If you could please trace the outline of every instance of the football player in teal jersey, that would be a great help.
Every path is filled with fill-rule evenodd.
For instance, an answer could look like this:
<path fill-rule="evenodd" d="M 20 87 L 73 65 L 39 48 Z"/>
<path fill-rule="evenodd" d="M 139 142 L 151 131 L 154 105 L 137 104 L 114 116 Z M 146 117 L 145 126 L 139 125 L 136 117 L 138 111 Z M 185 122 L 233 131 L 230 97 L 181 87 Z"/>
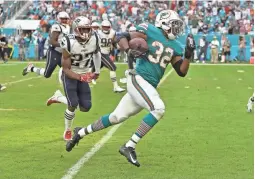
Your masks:
<path fill-rule="evenodd" d="M 171 64 L 179 76 L 184 77 L 187 73 L 189 69 L 190 59 L 195 48 L 193 39 L 187 39 L 186 46 L 183 59 L 183 50 L 180 43 L 178 41 L 178 36 L 182 35 L 184 31 L 184 23 L 175 11 L 169 10 L 164 10 L 157 15 L 155 25 L 149 24 L 142 24 L 137 26 L 137 32 L 122 33 L 117 40 L 119 46 L 127 52 L 129 61 L 129 69 L 127 72 L 127 92 L 123 97 L 116 108 L 112 113 L 103 116 L 98 120 L 84 128 L 80 127 L 75 128 L 72 140 L 68 141 L 66 145 L 66 149 L 68 152 L 85 136 L 113 125 L 123 122 L 131 116 L 135 115 L 143 109 L 147 109 L 148 113 L 142 120 L 138 128 L 131 137 L 129 141 L 122 146 L 119 151 L 121 155 L 125 156 L 130 163 L 138 167 L 141 165 L 138 162 L 135 150 L 136 145 L 157 123 L 163 116 L 165 112 L 165 105 L 156 89 L 160 81 L 164 74 L 166 68 L 169 63 Z M 149 48 L 146 55 L 138 50 L 129 48 L 129 41 L 135 38 L 143 38 L 147 43 Z M 136 61 L 136 66 L 133 70 L 133 57 Z"/>

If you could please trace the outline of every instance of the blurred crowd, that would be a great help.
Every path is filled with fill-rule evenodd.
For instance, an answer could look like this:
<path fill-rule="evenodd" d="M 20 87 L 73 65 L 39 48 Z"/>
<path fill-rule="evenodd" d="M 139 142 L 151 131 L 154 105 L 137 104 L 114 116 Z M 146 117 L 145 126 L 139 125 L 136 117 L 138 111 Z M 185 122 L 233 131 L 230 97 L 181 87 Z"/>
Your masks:
<path fill-rule="evenodd" d="M 207 55 L 206 49 L 209 47 L 216 50 L 211 50 L 212 62 L 217 60 L 224 61 L 228 61 L 228 58 L 224 56 L 231 56 L 227 53 L 230 51 L 231 44 L 225 35 L 230 34 L 250 35 L 254 33 L 254 16 L 253 1 L 240 0 L 238 1 L 226 1 L 220 0 L 204 1 L 200 0 L 182 1 L 146 1 L 142 0 L 132 1 L 104 1 L 100 0 L 96 1 L 89 0 L 85 1 L 75 0 L 50 1 L 38 0 L 33 0 L 30 6 L 22 17 L 24 19 L 40 20 L 40 27 L 34 31 L 26 31 L 15 36 L 8 37 L 10 44 L 18 44 L 21 49 L 28 49 L 30 44 L 34 44 L 38 49 L 38 59 L 43 59 L 43 54 L 41 49 L 46 39 L 45 33 L 49 32 L 52 24 L 56 23 L 58 13 L 64 10 L 70 15 L 71 21 L 76 17 L 81 15 L 89 17 L 93 21 L 100 22 L 105 19 L 107 19 L 111 21 L 113 29 L 117 31 L 126 31 L 135 25 L 146 22 L 153 23 L 157 14 L 162 10 L 167 9 L 172 9 L 177 12 L 186 24 L 186 34 L 193 34 L 191 35 L 202 34 L 223 35 L 221 39 L 214 39 L 210 42 L 207 42 L 205 36 L 202 37 L 197 45 L 198 49 L 193 58 L 198 61 L 204 61 Z M 25 59 L 25 50 L 21 50 L 22 54 L 20 58 L 21 60 Z M 218 54 L 225 54 L 223 56 L 223 60 L 218 58 Z M 246 42 L 242 43 L 240 39 L 239 39 L 241 46 L 245 46 Z M 253 38 L 251 41 L 253 47 Z M 246 54 L 242 52 L 241 54 Z"/>
<path fill-rule="evenodd" d="M 111 21 L 114 29 L 118 31 L 124 31 L 134 24 L 138 24 L 144 22 L 148 22 L 153 23 L 158 12 L 165 9 L 172 9 L 178 12 L 185 22 L 187 32 L 192 32 L 192 34 L 203 33 L 215 33 L 240 34 L 245 34 L 252 33 L 254 29 L 253 21 L 254 17 L 253 1 L 239 0 L 241 1 L 224 1 L 220 0 L 204 1 L 199 1 L 195 0 L 189 1 L 145 1 L 141 0 L 133 1 L 90 1 L 92 0 L 84 1 L 74 0 L 52 1 L 42 1 L 34 0 L 33 4 L 30 6 L 25 18 L 28 19 L 40 19 L 42 28 L 46 27 L 48 29 L 54 22 L 59 11 L 66 10 L 70 15 L 71 19 L 73 19 L 77 16 L 82 15 L 90 17 L 94 21 L 101 21 L 107 18 Z"/>

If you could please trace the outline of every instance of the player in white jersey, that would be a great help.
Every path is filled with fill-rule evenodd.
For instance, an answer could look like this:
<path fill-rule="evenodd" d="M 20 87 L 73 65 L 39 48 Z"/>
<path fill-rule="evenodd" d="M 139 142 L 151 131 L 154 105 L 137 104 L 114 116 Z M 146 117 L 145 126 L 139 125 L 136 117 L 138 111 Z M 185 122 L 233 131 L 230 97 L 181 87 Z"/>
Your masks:
<path fill-rule="evenodd" d="M 65 123 L 64 140 L 70 140 L 72 136 L 71 131 L 72 122 L 75 116 L 75 109 L 79 106 L 80 111 L 84 112 L 88 112 L 91 107 L 91 93 L 90 88 L 88 83 L 93 79 L 95 79 L 99 76 L 101 64 L 101 56 L 99 44 L 99 39 L 96 33 L 92 31 L 91 24 L 89 19 L 83 16 L 78 16 L 74 21 L 74 29 L 73 27 L 74 34 L 68 35 L 62 38 L 60 45 L 61 49 L 63 50 L 62 54 L 62 63 L 63 73 L 62 77 L 63 81 L 63 85 L 68 103 L 68 107 L 65 112 Z M 95 67 L 95 71 L 93 74 L 91 71 L 92 60 Z"/>
<path fill-rule="evenodd" d="M 111 28 L 111 24 L 108 20 L 104 20 L 101 25 L 101 29 L 97 31 L 98 35 L 100 39 L 100 46 L 102 58 L 102 63 L 101 67 L 105 66 L 107 68 L 110 70 L 110 77 L 113 84 L 113 91 L 116 92 L 122 92 L 126 90 L 122 88 L 118 85 L 118 83 L 116 79 L 116 66 L 110 58 L 110 54 L 113 47 L 113 40 L 116 34 L 116 31 Z M 94 84 L 95 84 L 94 80 L 93 83 Z M 94 71 L 94 69 L 91 70 Z"/>
<path fill-rule="evenodd" d="M 247 105 L 247 112 L 252 112 L 254 101 L 254 93 L 249 99 Z"/>
<path fill-rule="evenodd" d="M 100 25 L 96 22 L 92 22 L 92 26 L 91 24 L 93 30 L 96 32 L 98 32 L 98 31 L 100 27 Z"/>
<path fill-rule="evenodd" d="M 60 47 L 60 42 L 61 38 L 70 33 L 69 18 L 70 20 L 69 14 L 63 11 L 58 14 L 57 18 L 59 23 L 55 24 L 52 25 L 50 34 L 49 45 L 50 45 L 47 52 L 46 59 L 47 57 L 46 68 L 42 68 L 36 67 L 32 64 L 29 64 L 23 71 L 23 76 L 27 75 L 30 72 L 34 72 L 45 77 L 45 78 L 49 78 L 51 76 L 57 65 L 61 68 L 61 64 L 62 50 Z"/>

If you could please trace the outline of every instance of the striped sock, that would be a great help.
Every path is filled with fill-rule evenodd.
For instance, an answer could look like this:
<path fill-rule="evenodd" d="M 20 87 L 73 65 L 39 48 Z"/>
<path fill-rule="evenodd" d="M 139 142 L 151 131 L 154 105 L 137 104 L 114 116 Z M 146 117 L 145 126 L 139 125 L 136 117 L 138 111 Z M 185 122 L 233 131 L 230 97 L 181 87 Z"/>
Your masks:
<path fill-rule="evenodd" d="M 103 116 L 98 120 L 84 128 L 80 129 L 80 131 L 78 132 L 81 137 L 85 137 L 84 136 L 97 131 L 104 129 L 112 125 L 109 120 L 109 116 L 111 115 L 107 115 Z"/>
<path fill-rule="evenodd" d="M 75 117 L 75 112 L 72 112 L 67 109 L 66 108 L 65 115 L 65 130 L 70 129 L 71 129 L 74 117 Z"/>
<path fill-rule="evenodd" d="M 135 133 L 136 134 L 133 134 L 131 138 L 125 145 L 126 147 L 130 147 L 135 148 L 136 145 L 142 137 L 146 135 L 150 130 L 158 121 L 150 112 L 148 115 L 146 115 L 144 119 L 143 119 Z"/>

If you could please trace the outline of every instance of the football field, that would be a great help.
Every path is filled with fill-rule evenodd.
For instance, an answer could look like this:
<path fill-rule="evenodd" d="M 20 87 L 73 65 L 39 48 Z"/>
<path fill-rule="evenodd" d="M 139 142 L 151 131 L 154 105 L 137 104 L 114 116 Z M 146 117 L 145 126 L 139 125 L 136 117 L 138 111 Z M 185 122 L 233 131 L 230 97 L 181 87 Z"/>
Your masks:
<path fill-rule="evenodd" d="M 253 94 L 253 66 L 244 64 L 236 65 L 191 65 L 189 73 L 185 78 L 180 78 L 170 67 L 166 72 L 167 77 L 160 86 L 159 92 L 166 106 L 166 112 L 163 118 L 141 141 L 137 146 L 136 150 L 141 167 L 137 168 L 127 162 L 125 158 L 118 153 L 120 146 L 124 144 L 136 130 L 141 120 L 148 112 L 144 110 L 138 115 L 131 118 L 122 124 L 90 135 L 81 140 L 79 144 L 69 153 L 65 151 L 65 143 L 62 137 L 64 129 L 64 113 L 66 106 L 62 104 L 56 104 L 46 107 L 46 100 L 58 89 L 63 90 L 58 81 L 57 75 L 58 69 L 49 80 L 31 73 L 24 77 L 20 74 L 27 63 L 13 63 L 0 64 L 0 83 L 7 85 L 6 91 L 0 93 L 0 179 L 118 179 L 253 179 L 253 113 L 246 113 L 246 106 L 248 99 Z M 85 126 L 96 120 L 102 115 L 110 113 L 116 106 L 124 93 L 118 94 L 113 92 L 108 70 L 104 68 L 96 85 L 92 86 L 92 109 L 87 114 L 77 111 L 73 126 Z M 118 79 L 123 78 L 126 65 L 118 65 Z M 43 63 L 37 65 L 44 67 Z"/>

